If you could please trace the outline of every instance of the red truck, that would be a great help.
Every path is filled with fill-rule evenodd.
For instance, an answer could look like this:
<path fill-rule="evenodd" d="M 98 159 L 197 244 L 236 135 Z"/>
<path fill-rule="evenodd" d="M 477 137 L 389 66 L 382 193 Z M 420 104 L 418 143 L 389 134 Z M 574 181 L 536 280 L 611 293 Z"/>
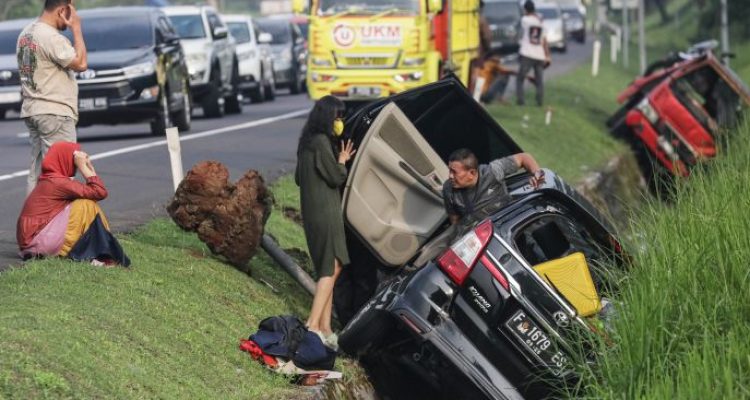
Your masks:
<path fill-rule="evenodd" d="M 608 124 L 613 134 L 630 142 L 634 148 L 647 178 L 652 182 L 657 175 L 688 176 L 691 169 L 703 160 L 714 157 L 720 150 L 728 134 L 742 116 L 742 112 L 750 103 L 750 91 L 743 81 L 729 68 L 721 63 L 707 47 L 692 53 L 688 53 L 653 65 L 644 75 L 637 78 L 618 97 L 618 102 L 625 105 L 611 117 Z"/>

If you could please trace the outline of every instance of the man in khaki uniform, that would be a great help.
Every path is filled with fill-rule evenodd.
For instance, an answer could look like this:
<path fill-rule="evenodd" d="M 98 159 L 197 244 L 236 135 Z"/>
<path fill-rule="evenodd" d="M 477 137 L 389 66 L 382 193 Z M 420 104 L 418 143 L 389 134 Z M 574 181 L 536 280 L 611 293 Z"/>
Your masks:
<path fill-rule="evenodd" d="M 58 141 L 76 142 L 75 126 L 78 119 L 78 87 L 73 73 L 87 70 L 87 56 L 79 19 L 72 0 L 45 0 L 44 10 L 39 18 L 30 24 L 20 33 L 17 44 L 17 58 L 21 82 L 23 103 L 21 113 L 30 134 L 31 152 L 31 162 L 28 179 L 27 195 L 34 188 L 41 169 L 41 161 L 51 145 Z M 69 28 L 73 34 L 74 45 L 59 32 Z"/>

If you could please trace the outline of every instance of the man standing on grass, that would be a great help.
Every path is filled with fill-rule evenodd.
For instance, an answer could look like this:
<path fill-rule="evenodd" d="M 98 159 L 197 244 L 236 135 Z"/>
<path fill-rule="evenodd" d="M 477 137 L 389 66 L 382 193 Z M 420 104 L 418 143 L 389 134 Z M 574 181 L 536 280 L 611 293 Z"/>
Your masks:
<path fill-rule="evenodd" d="M 542 23 L 542 19 L 539 15 L 535 13 L 535 3 L 531 0 L 527 0 L 524 4 L 525 15 L 521 21 L 522 36 L 520 44 L 519 55 L 519 72 L 516 80 L 517 104 L 523 106 L 525 102 L 523 88 L 524 81 L 529 70 L 533 68 L 536 87 L 536 99 L 539 106 L 543 105 L 543 70 L 550 65 L 551 62 L 549 49 Z"/>
<path fill-rule="evenodd" d="M 17 58 L 21 84 L 23 102 L 20 114 L 29 130 L 31 149 L 31 161 L 28 178 L 27 195 L 34 188 L 41 170 L 41 162 L 51 145 L 59 141 L 76 142 L 75 128 L 78 118 L 78 88 L 74 73 L 87 70 L 87 55 L 82 33 L 80 19 L 76 11 L 72 0 L 45 0 L 44 10 L 39 18 L 31 23 L 20 33 L 17 43 Z M 74 45 L 59 32 L 69 28 L 73 35 Z"/>

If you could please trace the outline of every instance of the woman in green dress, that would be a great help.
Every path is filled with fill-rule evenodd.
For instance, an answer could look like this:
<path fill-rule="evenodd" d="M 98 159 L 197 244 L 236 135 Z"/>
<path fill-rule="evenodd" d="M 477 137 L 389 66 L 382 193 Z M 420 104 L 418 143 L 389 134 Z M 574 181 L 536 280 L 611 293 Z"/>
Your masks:
<path fill-rule="evenodd" d="M 304 229 L 309 251 L 316 271 L 318 280 L 311 310 L 307 323 L 308 329 L 320 334 L 328 345 L 336 346 L 331 324 L 333 288 L 343 266 L 349 263 L 349 256 L 347 252 L 340 195 L 340 190 L 347 178 L 346 164 L 356 151 L 350 141 L 340 143 L 337 156 L 334 150 L 336 140 L 343 132 L 343 123 L 342 119 L 345 108 L 340 100 L 332 96 L 325 96 L 316 102 L 301 133 L 298 146 L 295 180 L 300 189 L 301 209 Z"/>

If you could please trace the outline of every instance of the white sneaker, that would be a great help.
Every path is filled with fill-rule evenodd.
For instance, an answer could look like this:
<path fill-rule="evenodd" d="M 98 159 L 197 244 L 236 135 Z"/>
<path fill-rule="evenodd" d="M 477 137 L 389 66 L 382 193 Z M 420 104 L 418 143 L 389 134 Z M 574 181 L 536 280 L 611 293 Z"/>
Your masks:
<path fill-rule="evenodd" d="M 335 351 L 338 351 L 339 346 L 338 345 L 338 338 L 337 334 L 333 333 L 332 334 L 326 337 L 324 341 L 324 344 Z"/>

